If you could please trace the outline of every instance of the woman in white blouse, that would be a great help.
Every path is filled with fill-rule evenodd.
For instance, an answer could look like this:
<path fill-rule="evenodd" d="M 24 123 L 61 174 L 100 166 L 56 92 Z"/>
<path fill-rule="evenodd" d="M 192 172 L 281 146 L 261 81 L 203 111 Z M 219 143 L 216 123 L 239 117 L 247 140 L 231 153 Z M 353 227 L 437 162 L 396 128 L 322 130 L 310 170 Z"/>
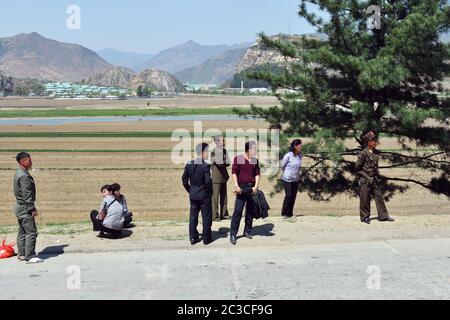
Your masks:
<path fill-rule="evenodd" d="M 283 174 L 281 179 L 285 192 L 285 196 L 281 213 L 284 219 L 285 218 L 293 217 L 293 210 L 295 203 L 299 185 L 301 164 L 302 160 L 302 142 L 300 139 L 296 139 L 291 142 L 290 152 L 286 154 L 283 158 L 281 162 L 281 169 L 283 170 Z"/>

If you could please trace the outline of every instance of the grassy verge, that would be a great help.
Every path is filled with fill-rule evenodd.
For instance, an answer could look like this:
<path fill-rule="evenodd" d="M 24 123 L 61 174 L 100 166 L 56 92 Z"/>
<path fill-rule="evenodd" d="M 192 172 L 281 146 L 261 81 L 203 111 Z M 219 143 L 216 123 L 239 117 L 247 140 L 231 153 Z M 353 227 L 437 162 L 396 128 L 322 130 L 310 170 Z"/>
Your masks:
<path fill-rule="evenodd" d="M 232 107 L 208 108 L 199 107 L 195 108 L 175 108 L 153 109 L 74 109 L 30 110 L 0 110 L 0 118 L 47 118 L 70 117 L 115 117 L 138 116 L 171 116 L 194 115 L 233 115 Z"/>

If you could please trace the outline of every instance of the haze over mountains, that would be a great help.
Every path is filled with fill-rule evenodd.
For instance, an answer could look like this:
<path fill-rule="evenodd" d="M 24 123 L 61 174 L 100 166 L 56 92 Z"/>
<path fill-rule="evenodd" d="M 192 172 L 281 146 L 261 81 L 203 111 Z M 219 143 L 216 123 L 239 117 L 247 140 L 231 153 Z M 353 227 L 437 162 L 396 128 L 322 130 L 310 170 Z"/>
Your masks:
<path fill-rule="evenodd" d="M 155 68 L 167 71 L 167 72 L 174 73 L 181 71 L 188 68 L 196 66 L 215 56 L 223 53 L 229 50 L 247 48 L 252 44 L 250 43 L 246 43 L 231 45 L 202 45 L 192 41 L 187 42 L 179 45 L 162 51 L 149 60 L 142 64 L 140 69 Z"/>
<path fill-rule="evenodd" d="M 154 54 L 142 54 L 130 52 L 124 52 L 111 48 L 106 49 L 97 51 L 97 54 L 105 60 L 112 64 L 116 66 L 121 66 L 132 70 L 135 72 L 139 71 L 143 64 L 148 61 L 156 55 Z"/>

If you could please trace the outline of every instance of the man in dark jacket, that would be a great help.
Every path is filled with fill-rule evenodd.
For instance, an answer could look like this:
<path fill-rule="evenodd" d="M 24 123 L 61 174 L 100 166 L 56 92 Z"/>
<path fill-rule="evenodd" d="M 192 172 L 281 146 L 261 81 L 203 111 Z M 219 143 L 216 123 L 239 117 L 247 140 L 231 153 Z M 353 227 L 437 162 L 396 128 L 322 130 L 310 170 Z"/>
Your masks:
<path fill-rule="evenodd" d="M 18 220 L 19 228 L 17 240 L 18 252 L 18 260 L 33 263 L 42 262 L 42 260 L 36 256 L 35 248 L 38 234 L 35 219 L 38 214 L 38 212 L 35 206 L 36 194 L 36 189 L 34 180 L 29 171 L 32 167 L 32 160 L 30 154 L 26 152 L 20 152 L 16 157 L 19 167 L 16 172 L 14 179 L 14 186 L 13 186 L 16 203 L 14 210 L 16 216 Z"/>
<path fill-rule="evenodd" d="M 361 222 L 370 224 L 370 205 L 371 197 L 373 197 L 375 201 L 377 209 L 379 221 L 395 221 L 389 215 L 384 202 L 382 191 L 379 185 L 379 180 L 380 180 L 378 168 L 379 153 L 376 149 L 378 142 L 377 137 L 373 131 L 369 131 L 363 138 L 364 141 L 368 146 L 362 150 L 358 157 L 355 167 L 356 171 L 359 175 L 360 197 L 360 216 Z"/>
<path fill-rule="evenodd" d="M 201 211 L 202 215 L 203 227 L 202 239 L 205 245 L 211 243 L 212 208 L 211 204 L 212 184 L 210 169 L 210 165 L 205 161 L 208 157 L 208 144 L 203 143 L 196 146 L 197 159 L 193 160 L 186 164 L 182 178 L 183 186 L 189 194 L 190 200 L 190 215 L 189 232 L 191 244 L 193 245 L 200 241 L 199 234 L 197 230 L 199 212 Z"/>

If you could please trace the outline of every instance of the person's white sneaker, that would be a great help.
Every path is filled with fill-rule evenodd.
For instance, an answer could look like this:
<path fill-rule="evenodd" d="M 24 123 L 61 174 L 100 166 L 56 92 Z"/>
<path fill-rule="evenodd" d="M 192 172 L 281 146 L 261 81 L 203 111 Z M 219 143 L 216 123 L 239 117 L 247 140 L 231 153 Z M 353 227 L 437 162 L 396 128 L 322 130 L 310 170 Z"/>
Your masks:
<path fill-rule="evenodd" d="M 27 261 L 27 264 L 33 264 L 40 263 L 44 262 L 44 260 L 37 257 L 35 257 L 31 258 L 31 259 Z"/>

